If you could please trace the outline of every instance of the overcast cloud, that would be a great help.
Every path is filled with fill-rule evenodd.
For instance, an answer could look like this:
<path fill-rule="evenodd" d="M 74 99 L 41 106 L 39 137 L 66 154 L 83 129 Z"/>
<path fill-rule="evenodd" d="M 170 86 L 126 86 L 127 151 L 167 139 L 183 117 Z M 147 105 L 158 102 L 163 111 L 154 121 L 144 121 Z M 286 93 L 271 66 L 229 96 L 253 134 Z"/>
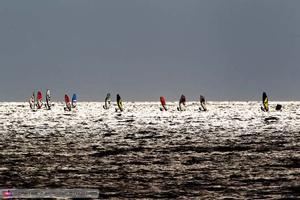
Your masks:
<path fill-rule="evenodd" d="M 76 92 L 80 100 L 89 101 L 103 101 L 107 92 L 120 93 L 125 101 L 159 100 L 159 96 L 165 95 L 168 100 L 177 100 L 183 92 L 189 100 L 198 100 L 200 94 L 205 95 L 208 100 L 260 100 L 262 91 L 267 91 L 271 100 L 300 100 L 300 11 L 300 1 L 294 0 L 138 0 L 55 0 L 48 1 L 34 0 L 2 0 L 0 6 L 0 101 L 25 101 L 34 89 L 51 89 L 55 100 L 63 100 L 64 92 L 71 93 Z"/>

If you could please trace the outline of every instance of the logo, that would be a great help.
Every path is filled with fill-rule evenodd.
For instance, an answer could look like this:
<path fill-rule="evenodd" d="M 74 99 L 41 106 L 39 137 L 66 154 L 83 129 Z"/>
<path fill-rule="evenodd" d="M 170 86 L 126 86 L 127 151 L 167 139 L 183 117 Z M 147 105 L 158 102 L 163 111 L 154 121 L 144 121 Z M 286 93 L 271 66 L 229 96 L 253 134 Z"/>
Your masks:
<path fill-rule="evenodd" d="M 4 199 L 8 199 L 12 198 L 13 194 L 12 195 L 12 191 L 8 190 L 3 190 L 2 193 L 2 198 Z"/>

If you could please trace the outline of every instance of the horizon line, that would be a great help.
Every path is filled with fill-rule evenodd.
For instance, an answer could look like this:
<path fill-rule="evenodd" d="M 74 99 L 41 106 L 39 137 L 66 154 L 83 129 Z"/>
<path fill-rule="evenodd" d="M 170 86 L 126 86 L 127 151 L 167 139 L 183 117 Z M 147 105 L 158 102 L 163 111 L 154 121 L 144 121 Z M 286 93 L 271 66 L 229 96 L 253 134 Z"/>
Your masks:
<path fill-rule="evenodd" d="M 205 102 L 211 102 L 261 102 L 261 100 L 210 100 Z M 122 100 L 125 104 L 125 102 L 130 103 L 142 103 L 146 102 L 153 103 L 160 103 L 160 101 L 159 100 L 155 101 L 154 100 L 146 101 L 139 101 L 141 100 L 135 101 L 129 101 L 131 100 L 126 101 Z M 269 101 L 269 103 L 276 102 L 300 102 L 300 100 L 271 100 L 273 101 Z M 105 101 L 89 101 L 83 100 L 85 101 L 77 101 L 77 103 L 105 103 Z M 0 101 L 0 103 L 30 103 L 27 101 Z M 63 102 L 64 104 L 64 100 L 60 100 L 62 101 L 50 101 L 53 103 L 58 103 Z M 180 101 L 178 100 L 171 101 L 173 100 L 169 101 L 165 101 L 168 102 L 177 103 Z M 201 102 L 199 101 L 187 101 L 187 103 L 192 102 L 192 103 L 197 102 Z M 110 101 L 113 102 L 118 102 L 116 101 Z M 45 102 L 44 100 L 43 102 Z"/>

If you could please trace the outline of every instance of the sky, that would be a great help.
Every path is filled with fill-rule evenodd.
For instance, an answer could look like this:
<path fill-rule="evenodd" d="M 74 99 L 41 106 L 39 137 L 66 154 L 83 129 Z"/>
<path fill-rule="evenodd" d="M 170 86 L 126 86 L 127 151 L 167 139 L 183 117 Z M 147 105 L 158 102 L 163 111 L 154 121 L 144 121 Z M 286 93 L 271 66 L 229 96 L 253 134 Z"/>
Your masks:
<path fill-rule="evenodd" d="M 108 91 L 114 96 L 119 93 L 125 101 L 159 101 L 159 96 L 164 96 L 169 100 L 177 100 L 182 93 L 191 101 L 197 101 L 201 93 L 209 100 L 261 100 L 262 91 L 266 91 L 270 100 L 300 100 L 300 1 L 296 0 L 128 0 L 53 0 L 49 1 L 33 0 L 1 0 L 0 8 L 0 101 L 27 101 L 33 90 L 42 90 L 51 89 L 54 100 L 63 100 L 64 94 L 77 93 L 79 101 L 103 101 Z"/>

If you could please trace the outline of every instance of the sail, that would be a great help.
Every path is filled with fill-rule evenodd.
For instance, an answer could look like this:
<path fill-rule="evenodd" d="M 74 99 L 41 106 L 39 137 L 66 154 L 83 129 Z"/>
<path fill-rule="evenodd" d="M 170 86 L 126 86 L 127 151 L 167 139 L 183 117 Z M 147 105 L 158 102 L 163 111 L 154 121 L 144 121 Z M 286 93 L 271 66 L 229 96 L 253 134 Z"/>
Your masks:
<path fill-rule="evenodd" d="M 66 94 L 65 93 L 65 97 L 64 100 L 65 98 L 66 109 L 69 111 L 71 111 L 71 105 L 69 96 Z"/>
<path fill-rule="evenodd" d="M 38 91 L 37 96 L 37 108 L 40 109 L 41 109 L 43 104 L 42 101 L 43 98 L 42 93 L 41 91 Z"/>
<path fill-rule="evenodd" d="M 206 105 L 206 101 L 204 96 L 200 95 L 200 104 L 202 108 L 203 111 L 207 111 Z M 201 109 L 200 108 L 200 110 L 201 110 Z"/>
<path fill-rule="evenodd" d="M 77 105 L 77 95 L 75 94 L 73 94 L 72 99 L 72 106 L 74 109 Z"/>
<path fill-rule="evenodd" d="M 49 109 L 50 111 L 51 107 L 51 93 L 49 89 L 47 89 L 46 92 L 46 105 L 47 109 Z"/>
<path fill-rule="evenodd" d="M 40 91 L 38 91 L 37 95 L 37 99 L 40 100 L 42 100 L 42 92 Z"/>
<path fill-rule="evenodd" d="M 108 93 L 105 99 L 105 104 L 104 107 L 103 105 L 104 109 L 109 109 L 111 104 L 111 97 L 110 93 Z"/>
<path fill-rule="evenodd" d="M 124 109 L 122 100 L 119 94 L 117 94 L 117 104 L 120 111 L 123 111 Z"/>
<path fill-rule="evenodd" d="M 181 95 L 180 102 L 178 103 L 183 104 L 185 105 L 186 101 L 186 97 L 183 95 Z"/>
<path fill-rule="evenodd" d="M 167 111 L 166 104 L 166 100 L 164 96 L 161 96 L 160 99 L 161 104 L 163 108 L 163 110 Z"/>
<path fill-rule="evenodd" d="M 35 110 L 36 103 L 35 102 L 35 94 L 33 91 L 33 93 L 29 100 L 30 108 L 33 110 Z"/>
<path fill-rule="evenodd" d="M 186 101 L 186 97 L 183 95 L 182 94 L 179 101 L 179 105 L 178 110 L 181 111 L 185 110 Z"/>
<path fill-rule="evenodd" d="M 268 98 L 265 92 L 263 92 L 262 100 L 263 102 L 263 107 L 264 111 L 269 111 Z"/>

